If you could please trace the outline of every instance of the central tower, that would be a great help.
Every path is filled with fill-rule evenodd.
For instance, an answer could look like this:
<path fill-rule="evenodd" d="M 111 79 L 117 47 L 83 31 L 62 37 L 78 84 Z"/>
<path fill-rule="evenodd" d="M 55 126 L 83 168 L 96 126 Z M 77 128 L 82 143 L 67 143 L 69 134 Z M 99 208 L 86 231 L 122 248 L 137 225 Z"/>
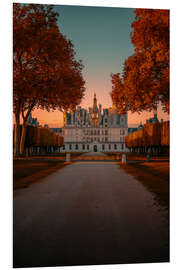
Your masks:
<path fill-rule="evenodd" d="M 97 127 L 99 122 L 99 111 L 97 106 L 97 102 L 96 95 L 94 92 L 93 106 L 91 116 L 91 126 L 93 127 Z"/>

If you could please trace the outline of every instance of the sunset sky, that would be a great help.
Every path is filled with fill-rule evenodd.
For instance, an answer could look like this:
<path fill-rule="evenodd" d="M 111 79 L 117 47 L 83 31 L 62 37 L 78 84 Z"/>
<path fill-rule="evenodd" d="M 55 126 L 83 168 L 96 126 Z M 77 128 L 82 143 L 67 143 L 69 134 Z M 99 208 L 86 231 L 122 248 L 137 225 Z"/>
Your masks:
<path fill-rule="evenodd" d="M 133 46 L 130 39 L 131 25 L 135 18 L 134 9 L 126 8 L 115 8 L 95 7 L 69 6 L 55 5 L 54 9 L 59 13 L 58 24 L 61 33 L 65 35 L 67 39 L 71 40 L 75 47 L 76 54 L 76 58 L 81 59 L 84 65 L 83 75 L 86 82 L 85 86 L 86 88 L 85 97 L 80 105 L 85 108 L 92 106 L 93 95 L 96 93 L 98 103 L 102 104 L 103 108 L 111 107 L 112 103 L 110 95 L 112 85 L 110 74 L 120 72 L 125 59 L 133 53 Z M 49 113 L 45 111 L 36 110 L 31 114 L 39 119 L 40 124 L 47 124 L 52 127 L 58 127 L 62 126 L 62 114 L 58 111 Z M 147 118 L 152 117 L 152 113 L 144 113 L 140 115 L 128 113 L 128 124 L 131 126 L 138 124 L 142 121 L 144 123 Z M 159 108 L 158 113 L 158 118 L 166 120 L 168 119 L 168 115 L 164 113 Z"/>

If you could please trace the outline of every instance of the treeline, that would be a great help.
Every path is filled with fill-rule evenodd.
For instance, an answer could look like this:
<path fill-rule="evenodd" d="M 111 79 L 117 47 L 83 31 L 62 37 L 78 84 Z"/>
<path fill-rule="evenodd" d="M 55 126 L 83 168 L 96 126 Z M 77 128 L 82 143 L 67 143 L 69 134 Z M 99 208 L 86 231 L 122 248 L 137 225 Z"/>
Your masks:
<path fill-rule="evenodd" d="M 169 153 L 169 121 L 161 123 L 147 123 L 140 129 L 132 133 L 125 137 L 125 141 L 126 145 L 130 150 L 132 152 L 149 153 L 162 154 Z"/>
<path fill-rule="evenodd" d="M 37 127 L 28 125 L 26 134 L 25 139 L 25 144 L 24 154 L 31 156 L 32 155 L 41 155 L 52 154 L 56 153 L 60 151 L 60 148 L 63 144 L 63 137 L 58 134 L 57 134 L 50 129 L 49 128 L 41 127 Z M 22 131 L 22 126 L 20 126 L 20 134 Z"/>

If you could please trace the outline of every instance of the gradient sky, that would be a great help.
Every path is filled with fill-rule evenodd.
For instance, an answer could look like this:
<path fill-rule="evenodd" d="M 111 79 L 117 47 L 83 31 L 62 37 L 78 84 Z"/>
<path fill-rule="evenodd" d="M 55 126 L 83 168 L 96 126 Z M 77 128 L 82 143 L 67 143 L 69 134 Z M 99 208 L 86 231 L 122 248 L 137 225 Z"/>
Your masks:
<path fill-rule="evenodd" d="M 58 24 L 61 33 L 65 35 L 67 39 L 70 39 L 74 45 L 77 59 L 81 59 L 84 65 L 83 74 L 86 84 L 85 83 L 86 91 L 85 96 L 80 105 L 85 108 L 92 106 L 93 95 L 96 93 L 98 103 L 102 104 L 103 108 L 112 106 L 112 101 L 110 96 L 111 88 L 112 87 L 110 74 L 121 71 L 123 63 L 127 57 L 133 54 L 133 46 L 130 39 L 131 25 L 135 18 L 134 9 L 128 8 L 95 7 L 73 6 L 55 5 L 54 7 L 55 11 L 59 13 Z M 46 123 L 52 126 L 57 127 L 62 126 L 62 114 L 58 111 L 49 113 L 45 111 L 35 110 L 32 115 L 37 118 L 42 125 Z M 128 113 L 128 121 L 129 125 L 139 124 L 141 120 L 144 123 L 147 118 L 152 117 L 152 113 L 144 113 L 140 115 Z M 167 120 L 169 115 L 163 113 L 160 108 L 158 111 L 158 117 Z"/>

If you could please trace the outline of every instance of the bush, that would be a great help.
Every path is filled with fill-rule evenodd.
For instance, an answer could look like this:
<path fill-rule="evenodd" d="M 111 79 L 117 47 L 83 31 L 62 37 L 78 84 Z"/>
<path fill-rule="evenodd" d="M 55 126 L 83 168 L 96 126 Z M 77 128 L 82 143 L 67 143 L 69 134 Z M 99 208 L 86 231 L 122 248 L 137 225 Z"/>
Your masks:
<path fill-rule="evenodd" d="M 147 146 L 145 147 L 154 146 L 169 146 L 169 121 L 161 123 L 148 123 L 143 126 L 143 128 L 136 131 L 132 133 L 125 137 L 125 139 L 126 147 L 130 148 L 137 147 L 142 147 Z"/>

